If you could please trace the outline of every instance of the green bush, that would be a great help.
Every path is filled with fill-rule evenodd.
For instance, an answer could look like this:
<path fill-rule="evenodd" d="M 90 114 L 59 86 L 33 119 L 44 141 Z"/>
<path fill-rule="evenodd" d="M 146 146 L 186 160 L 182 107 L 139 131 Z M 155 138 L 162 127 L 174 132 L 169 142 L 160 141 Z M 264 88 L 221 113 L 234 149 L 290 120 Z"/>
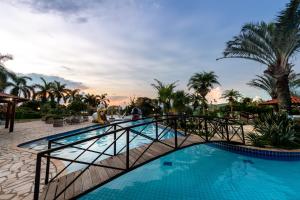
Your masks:
<path fill-rule="evenodd" d="M 276 147 L 286 147 L 291 148 L 298 145 L 297 140 L 296 134 L 293 121 L 289 119 L 286 113 L 276 113 L 272 114 L 268 113 L 270 114 L 265 114 L 260 116 L 254 123 L 254 133 L 249 134 L 247 138 L 251 141 L 253 145 L 259 146 L 263 146 L 268 145 Z"/>
<path fill-rule="evenodd" d="M 79 114 L 83 111 L 86 111 L 87 109 L 87 104 L 83 103 L 85 102 L 79 101 L 73 101 L 73 102 L 69 104 L 67 108 L 68 108 L 68 109 L 71 113 L 72 114 Z"/>
<path fill-rule="evenodd" d="M 16 119 L 36 119 L 41 118 L 41 113 L 37 111 L 32 110 L 31 108 L 23 107 L 18 107 L 16 110 Z"/>

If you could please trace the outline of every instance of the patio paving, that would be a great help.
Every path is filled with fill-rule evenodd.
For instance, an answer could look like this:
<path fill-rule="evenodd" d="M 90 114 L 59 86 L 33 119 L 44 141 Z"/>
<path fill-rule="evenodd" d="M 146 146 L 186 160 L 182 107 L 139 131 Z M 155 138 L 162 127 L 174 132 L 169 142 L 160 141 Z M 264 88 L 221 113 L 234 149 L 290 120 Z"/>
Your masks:
<path fill-rule="evenodd" d="M 32 151 L 28 151 L 25 149 L 18 148 L 17 145 L 31 140 L 62 132 L 68 131 L 88 126 L 93 124 L 90 122 L 85 122 L 80 124 L 74 125 L 67 125 L 63 127 L 58 127 L 54 128 L 51 124 L 46 124 L 41 121 L 31 121 L 33 122 L 15 123 L 15 130 L 13 133 L 9 133 L 7 129 L 4 129 L 4 125 L 0 127 L 0 200 L 29 200 L 33 199 L 34 182 L 35 172 L 36 158 L 36 154 Z M 51 165 L 50 171 L 52 176 L 56 173 L 56 169 L 54 165 Z M 45 169 L 45 164 L 42 167 L 43 172 Z"/>

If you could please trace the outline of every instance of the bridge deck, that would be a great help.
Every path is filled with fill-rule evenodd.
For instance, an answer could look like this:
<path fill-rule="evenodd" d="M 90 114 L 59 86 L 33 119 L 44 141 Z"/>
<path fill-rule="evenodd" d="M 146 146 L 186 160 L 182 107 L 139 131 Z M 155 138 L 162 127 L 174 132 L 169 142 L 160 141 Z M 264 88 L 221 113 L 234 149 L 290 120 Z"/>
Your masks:
<path fill-rule="evenodd" d="M 74 198 L 79 195 L 98 186 L 102 185 L 111 180 L 117 176 L 127 172 L 126 167 L 126 152 L 103 160 L 96 164 L 99 164 L 121 168 L 125 170 L 118 170 L 110 168 L 95 166 L 91 166 L 86 170 L 74 181 L 75 178 L 80 174 L 81 170 L 68 174 L 59 178 L 45 186 L 43 192 L 40 196 L 40 199 L 45 200 L 59 199 L 61 200 Z M 135 168 L 170 152 L 174 151 L 174 149 L 166 145 L 159 142 L 154 142 L 154 143 L 141 146 L 130 150 L 129 157 L 130 163 L 129 170 Z M 190 135 L 183 137 L 178 137 L 178 149 L 195 144 L 200 143 L 205 141 L 201 137 L 194 135 Z M 174 139 L 161 140 L 163 142 L 172 146 L 174 146 Z M 61 193 L 69 183 L 73 183 L 62 193 Z"/>

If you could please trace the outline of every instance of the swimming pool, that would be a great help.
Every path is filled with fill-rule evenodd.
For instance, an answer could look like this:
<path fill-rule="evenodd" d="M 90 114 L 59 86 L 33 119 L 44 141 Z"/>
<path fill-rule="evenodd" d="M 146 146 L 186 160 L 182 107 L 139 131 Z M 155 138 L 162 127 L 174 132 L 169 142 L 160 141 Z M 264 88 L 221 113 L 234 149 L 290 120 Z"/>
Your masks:
<path fill-rule="evenodd" d="M 161 200 L 173 200 L 177 199 L 192 200 L 198 199 L 209 200 L 300 200 L 299 190 L 300 184 L 300 161 L 282 161 L 268 160 L 246 156 L 223 150 L 205 144 L 201 144 L 183 149 L 170 154 L 153 161 L 124 175 L 81 197 L 80 200 L 102 199 L 105 200 L 126 200 L 139 199 L 148 200 L 152 199 Z"/>
<path fill-rule="evenodd" d="M 105 133 L 106 131 L 113 130 L 110 126 L 101 128 L 94 130 L 88 131 L 84 133 L 60 139 L 58 138 L 64 136 L 60 134 L 57 138 L 56 142 L 63 144 L 67 144 L 78 141 L 98 135 Z M 60 158 L 74 159 L 84 151 L 77 148 L 68 147 L 50 154 L 53 156 Z M 112 143 L 114 139 L 112 134 L 102 137 L 91 146 L 89 150 L 99 151 L 103 151 Z M 49 139 L 46 138 L 41 140 L 35 141 L 22 145 L 21 147 L 35 150 L 40 151 L 47 149 L 48 141 Z M 134 139 L 130 144 L 130 149 L 152 142 L 151 140 L 141 136 L 138 136 L 132 132 L 130 132 L 130 139 Z M 155 123 L 151 123 L 147 125 L 135 127 L 132 131 L 142 131 L 146 135 L 155 138 L 156 132 L 156 128 Z M 76 160 L 80 161 L 91 162 L 100 154 L 97 153 L 86 151 Z M 174 132 L 170 129 L 162 126 L 158 126 L 158 132 L 164 132 L 161 137 L 162 139 L 166 139 L 174 137 Z M 126 145 L 126 133 L 118 139 L 116 147 L 117 152 L 122 152 L 127 149 L 123 147 Z M 116 129 L 120 129 L 123 127 L 128 127 L 134 125 L 152 121 L 154 119 L 148 119 L 146 120 L 131 121 L 124 123 L 120 124 Z M 80 169 L 86 166 L 85 164 L 72 163 L 67 169 L 68 172 L 72 172 Z M 95 139 L 76 145 L 76 147 L 83 148 L 84 149 L 91 145 L 96 139 Z M 108 154 L 113 154 L 113 145 L 105 152 Z M 109 155 L 103 155 L 96 160 L 99 161 L 109 157 Z M 70 162 L 65 161 L 61 161 L 66 165 Z M 117 132 L 117 137 L 123 133 L 121 132 Z M 53 143 L 53 147 L 60 146 Z M 68 131 L 65 135 L 69 135 Z"/>

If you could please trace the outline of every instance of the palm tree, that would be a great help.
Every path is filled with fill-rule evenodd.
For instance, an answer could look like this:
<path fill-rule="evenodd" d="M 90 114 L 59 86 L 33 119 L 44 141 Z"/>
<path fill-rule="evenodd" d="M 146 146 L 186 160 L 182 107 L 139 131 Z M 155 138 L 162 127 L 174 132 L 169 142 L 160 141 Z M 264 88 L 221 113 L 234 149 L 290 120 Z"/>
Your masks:
<path fill-rule="evenodd" d="M 15 74 L 10 74 L 10 77 L 11 81 L 7 82 L 7 87 L 10 87 L 10 94 L 17 96 L 22 96 L 25 98 L 30 98 L 33 93 L 33 87 L 27 85 L 27 80 L 33 80 L 29 77 L 25 76 L 19 76 Z"/>
<path fill-rule="evenodd" d="M 73 102 L 71 101 L 79 100 L 79 101 L 83 100 L 84 97 L 80 94 L 80 89 L 70 89 L 67 94 L 65 98 L 67 98 L 65 99 L 69 101 L 67 102 Z"/>
<path fill-rule="evenodd" d="M 0 92 L 3 92 L 7 86 L 7 80 L 9 75 L 13 74 L 13 72 L 8 71 L 5 66 L 4 63 L 4 62 L 8 60 L 12 60 L 14 58 L 10 55 L 4 55 L 0 54 Z"/>
<path fill-rule="evenodd" d="M 248 23 L 242 27 L 242 29 L 239 35 L 234 37 L 233 40 L 229 41 L 223 53 L 223 58 L 240 58 L 252 60 L 268 66 L 264 73 L 268 74 L 276 80 L 276 87 L 278 98 L 280 108 L 290 110 L 291 106 L 289 83 L 288 78 L 293 66 L 290 60 L 300 49 L 300 13 L 299 9 L 300 5 L 300 0 L 292 0 L 283 11 L 279 15 L 274 23 L 267 23 L 263 22 L 259 23 Z"/>
<path fill-rule="evenodd" d="M 229 103 L 231 110 L 232 116 L 233 114 L 233 107 L 234 103 L 238 101 L 238 98 L 242 97 L 242 96 L 239 91 L 237 91 L 233 89 L 229 90 L 225 90 L 222 95 L 221 98 L 222 98 L 226 99 Z"/>
<path fill-rule="evenodd" d="M 63 84 L 57 81 L 54 81 L 52 85 L 52 93 L 56 99 L 58 104 L 60 103 L 61 99 L 63 99 L 65 103 L 66 102 L 66 98 L 67 94 L 71 91 L 70 90 L 66 88 L 66 84 Z"/>
<path fill-rule="evenodd" d="M 256 75 L 257 78 L 253 79 L 248 83 L 247 84 L 252 87 L 266 91 L 270 96 L 272 99 L 276 99 L 277 97 L 276 80 L 271 76 L 267 74 L 265 74 L 261 76 L 260 75 Z"/>
<path fill-rule="evenodd" d="M 53 103 L 54 99 L 53 88 L 53 82 L 48 82 L 42 77 L 39 78 L 42 80 L 42 84 L 35 84 L 34 87 L 35 88 L 39 89 L 39 91 L 35 92 L 35 97 L 40 98 L 43 103 L 47 102 L 48 98 L 50 98 Z"/>
<path fill-rule="evenodd" d="M 276 80 L 271 76 L 267 74 L 265 74 L 261 76 L 257 75 L 256 77 L 258 78 L 253 79 L 248 83 L 247 84 L 252 87 L 266 91 L 271 97 L 273 99 L 277 99 L 277 95 Z M 300 86 L 300 74 L 297 74 L 292 72 L 289 76 L 289 85 L 291 92 L 294 95 L 296 93 L 296 89 Z"/>
<path fill-rule="evenodd" d="M 110 101 L 107 97 L 107 95 L 105 92 L 104 94 L 98 95 L 96 95 L 97 103 L 97 105 L 102 104 L 107 108 Z"/>
<path fill-rule="evenodd" d="M 163 105 L 163 111 L 165 114 L 168 113 L 171 108 L 171 102 L 174 89 L 176 86 L 177 81 L 170 84 L 165 84 L 160 81 L 156 79 L 154 79 L 156 83 L 157 84 L 151 84 L 151 86 L 152 86 L 157 90 L 158 98 L 159 103 Z"/>
<path fill-rule="evenodd" d="M 198 96 L 200 101 L 201 100 L 203 108 L 203 114 L 205 114 L 205 110 L 207 109 L 207 102 L 206 95 L 213 89 L 215 85 L 220 85 L 220 84 L 217 79 L 218 79 L 218 77 L 212 70 L 211 72 L 207 72 L 197 73 L 193 75 L 190 79 L 188 84 L 189 90 L 193 89 L 195 91 L 196 95 L 197 98 Z"/>
<path fill-rule="evenodd" d="M 189 93 L 188 95 L 185 91 L 181 90 L 179 91 L 174 92 L 172 96 L 173 102 L 173 107 L 175 111 L 179 114 L 180 114 L 184 113 L 186 109 L 190 102 L 190 98 Z"/>
<path fill-rule="evenodd" d="M 87 94 L 86 94 L 83 99 L 83 101 L 89 105 L 89 106 L 93 107 L 97 107 L 98 103 L 99 105 L 99 100 L 100 96 L 99 95 Z"/>

